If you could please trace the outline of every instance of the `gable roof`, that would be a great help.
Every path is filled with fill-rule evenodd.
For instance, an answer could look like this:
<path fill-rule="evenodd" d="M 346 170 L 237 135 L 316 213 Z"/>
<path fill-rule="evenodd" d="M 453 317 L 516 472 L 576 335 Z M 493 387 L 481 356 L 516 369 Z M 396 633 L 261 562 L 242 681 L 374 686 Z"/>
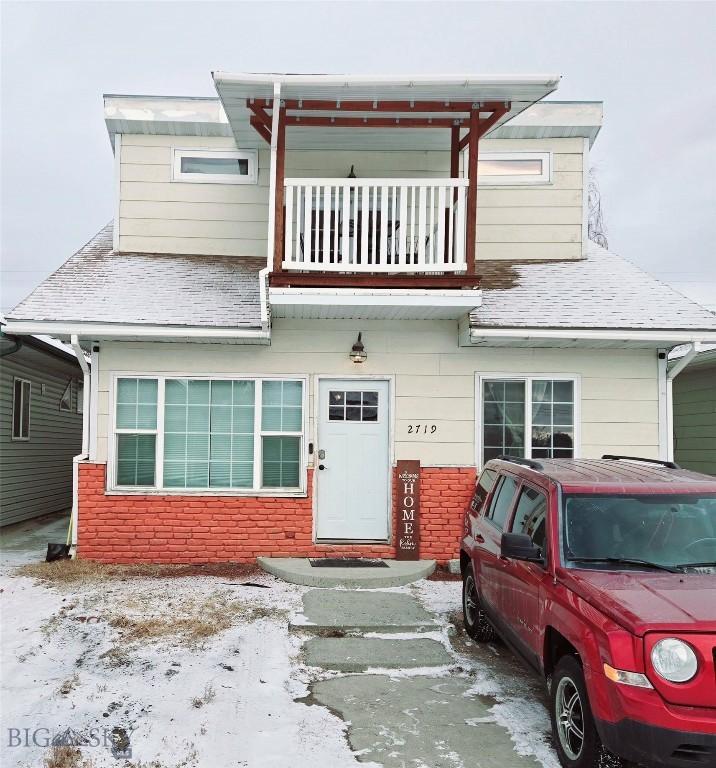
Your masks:
<path fill-rule="evenodd" d="M 478 261 L 477 270 L 482 277 L 482 304 L 470 314 L 470 328 L 618 329 L 716 331 L 716 315 L 640 269 L 636 265 L 590 241 L 586 258 L 572 261 Z"/>
<path fill-rule="evenodd" d="M 256 258 L 113 252 L 113 226 L 110 222 L 6 316 L 10 320 L 100 322 L 116 324 L 240 328 L 261 328 L 261 297 L 259 271 L 267 265 L 265 259 Z"/>

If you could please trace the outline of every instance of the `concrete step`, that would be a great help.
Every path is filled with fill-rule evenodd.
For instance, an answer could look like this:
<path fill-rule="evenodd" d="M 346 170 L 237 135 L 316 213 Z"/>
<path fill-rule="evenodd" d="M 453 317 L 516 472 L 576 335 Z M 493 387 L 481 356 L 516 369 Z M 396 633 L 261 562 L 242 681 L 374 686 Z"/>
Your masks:
<path fill-rule="evenodd" d="M 435 569 L 436 564 L 434 560 L 407 561 L 384 560 L 388 567 L 371 568 L 313 567 L 308 558 L 280 558 L 260 557 L 256 560 L 262 569 L 288 582 L 307 586 L 327 588 L 342 587 L 349 589 L 367 588 L 385 588 L 406 585 L 429 576 Z"/>
<path fill-rule="evenodd" d="M 303 595 L 303 613 L 293 617 L 289 623 L 292 628 L 311 631 L 338 630 L 348 632 L 405 632 L 428 631 L 438 629 L 439 625 L 435 618 L 422 607 L 414 597 L 406 594 L 376 591 L 312 590 Z"/>
<path fill-rule="evenodd" d="M 455 662 L 441 643 L 428 638 L 410 639 L 394 639 L 351 637 L 337 638 L 317 637 L 309 639 L 304 647 L 307 665 L 345 672 L 362 672 L 368 669 L 397 669 L 447 666 Z"/>

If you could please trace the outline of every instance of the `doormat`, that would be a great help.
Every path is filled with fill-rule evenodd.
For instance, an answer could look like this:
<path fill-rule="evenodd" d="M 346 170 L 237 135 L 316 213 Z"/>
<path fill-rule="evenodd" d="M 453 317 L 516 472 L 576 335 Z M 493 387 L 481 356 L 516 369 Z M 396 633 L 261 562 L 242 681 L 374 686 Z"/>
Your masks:
<path fill-rule="evenodd" d="M 312 567 L 336 568 L 340 567 L 363 568 L 368 568 L 389 567 L 385 561 L 378 559 L 354 558 L 318 558 L 314 559 L 308 559 Z"/>

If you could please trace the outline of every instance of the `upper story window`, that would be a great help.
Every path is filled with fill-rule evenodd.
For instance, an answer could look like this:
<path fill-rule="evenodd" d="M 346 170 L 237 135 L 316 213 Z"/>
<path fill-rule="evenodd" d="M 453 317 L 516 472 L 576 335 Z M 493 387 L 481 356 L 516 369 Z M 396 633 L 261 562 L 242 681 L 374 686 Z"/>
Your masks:
<path fill-rule="evenodd" d="M 256 150 L 247 150 L 241 151 L 223 150 L 173 149 L 172 181 L 231 184 L 256 184 L 258 171 L 258 154 Z"/>
<path fill-rule="evenodd" d="M 478 183 L 485 186 L 494 185 L 507 185 L 548 184 L 552 182 L 551 152 L 514 152 L 494 153 L 486 152 L 479 155 L 478 164 Z"/>

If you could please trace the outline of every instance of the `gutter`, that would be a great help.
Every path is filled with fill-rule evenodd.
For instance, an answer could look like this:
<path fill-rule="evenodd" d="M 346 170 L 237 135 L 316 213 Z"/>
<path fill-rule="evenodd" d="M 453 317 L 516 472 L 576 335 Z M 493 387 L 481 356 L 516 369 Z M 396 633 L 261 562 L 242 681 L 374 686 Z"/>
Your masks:
<path fill-rule="evenodd" d="M 79 344 L 78 336 L 74 334 L 71 337 L 71 344 L 83 373 L 83 408 L 82 441 L 81 453 L 73 457 L 73 489 L 71 519 L 71 546 L 74 550 L 72 557 L 76 557 L 79 495 L 79 464 L 89 458 L 90 403 L 91 373 L 83 352 Z"/>
<path fill-rule="evenodd" d="M 469 341 L 473 344 L 479 343 L 480 339 L 529 339 L 627 341 L 653 341 L 672 342 L 676 345 L 681 344 L 699 344 L 703 342 L 716 342 L 716 333 L 701 333 L 696 334 L 692 331 L 621 329 L 565 328 L 521 328 L 471 327 L 469 331 Z"/>
<path fill-rule="evenodd" d="M 244 340 L 248 343 L 268 343 L 270 339 L 270 330 L 263 327 L 264 314 L 262 309 L 262 328 L 213 327 L 140 325 L 87 322 L 12 320 L 8 320 L 7 326 L 14 334 L 31 335 L 42 334 L 67 337 L 82 336 L 97 339 L 138 339 L 205 340 L 209 339 L 226 340 Z"/>
<path fill-rule="evenodd" d="M 22 348 L 23 344 L 23 340 L 15 336 L 9 336 L 3 332 L 4 337 L 12 340 L 14 344 L 14 347 L 9 349 L 0 350 L 0 358 L 8 356 L 13 354 L 17 352 Z"/>

